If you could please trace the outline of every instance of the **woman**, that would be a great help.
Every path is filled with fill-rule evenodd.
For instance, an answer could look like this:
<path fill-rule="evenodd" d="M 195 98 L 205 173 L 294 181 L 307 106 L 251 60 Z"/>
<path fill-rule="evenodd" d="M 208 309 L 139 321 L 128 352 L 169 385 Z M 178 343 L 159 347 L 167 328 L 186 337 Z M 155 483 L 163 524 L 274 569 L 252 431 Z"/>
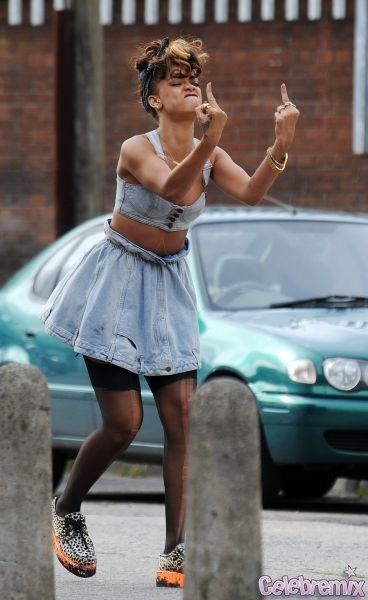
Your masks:
<path fill-rule="evenodd" d="M 263 161 L 251 177 L 218 146 L 228 116 L 216 102 L 210 82 L 206 87 L 207 102 L 203 102 L 198 79 L 208 58 L 200 40 L 178 38 L 172 41 L 166 38 L 146 45 L 135 59 L 135 66 L 139 73 L 141 101 L 145 110 L 153 116 L 159 126 L 152 131 L 129 138 L 122 145 L 117 168 L 117 193 L 113 216 L 104 223 L 105 239 L 94 246 L 57 286 L 40 314 L 47 331 L 83 355 L 102 415 L 103 425 L 85 440 L 75 461 L 64 492 L 52 501 L 53 545 L 59 560 L 70 572 L 87 578 L 96 572 L 96 555 L 79 507 L 89 489 L 107 468 L 130 444 L 140 427 L 143 417 L 139 375 L 144 375 L 153 393 L 165 434 L 163 470 L 165 490 L 166 539 L 156 575 L 156 585 L 184 586 L 184 522 L 185 470 L 189 409 L 197 384 L 197 369 L 201 366 L 195 292 L 186 258 L 189 251 L 189 240 L 186 236 L 189 225 L 204 209 L 206 197 L 205 189 L 210 175 L 219 187 L 234 198 L 249 205 L 258 204 L 278 175 L 285 167 L 299 112 L 288 98 L 285 84 L 281 86 L 282 103 L 274 114 L 276 139 Z M 194 138 L 194 125 L 197 120 L 202 130 L 201 139 Z"/>

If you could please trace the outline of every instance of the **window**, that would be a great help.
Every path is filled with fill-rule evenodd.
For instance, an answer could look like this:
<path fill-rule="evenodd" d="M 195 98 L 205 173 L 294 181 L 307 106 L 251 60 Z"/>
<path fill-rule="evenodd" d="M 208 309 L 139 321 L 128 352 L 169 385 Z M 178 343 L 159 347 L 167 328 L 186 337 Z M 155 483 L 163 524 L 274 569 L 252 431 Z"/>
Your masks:
<path fill-rule="evenodd" d="M 104 238 L 104 233 L 100 228 L 89 233 L 88 235 L 83 237 L 73 250 L 65 261 L 60 270 L 57 279 L 57 283 L 74 267 L 75 267 L 87 251 Z"/>
<path fill-rule="evenodd" d="M 194 238 L 203 279 L 211 308 L 223 310 L 258 308 L 266 308 L 275 303 L 298 301 L 310 298 L 339 295 L 368 297 L 368 276 L 366 262 L 368 251 L 368 226 L 363 223 L 308 221 L 241 221 L 199 225 L 194 228 Z"/>
<path fill-rule="evenodd" d="M 91 231 L 86 234 L 81 234 L 66 242 L 64 246 L 56 251 L 41 267 L 37 273 L 34 280 L 33 289 L 34 294 L 41 299 L 47 300 L 50 295 L 57 284 L 66 273 L 75 266 L 80 259 L 90 248 L 104 237 L 104 233 L 99 225 L 98 231 L 95 226 Z"/>

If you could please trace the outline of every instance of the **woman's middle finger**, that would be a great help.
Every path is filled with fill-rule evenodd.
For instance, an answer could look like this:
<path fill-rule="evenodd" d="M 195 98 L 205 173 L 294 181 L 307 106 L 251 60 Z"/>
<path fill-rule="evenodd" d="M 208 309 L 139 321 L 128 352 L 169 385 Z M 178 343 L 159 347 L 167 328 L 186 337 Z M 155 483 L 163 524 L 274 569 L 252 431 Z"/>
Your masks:
<path fill-rule="evenodd" d="M 286 110 L 284 109 L 288 108 L 283 105 L 279 105 L 277 108 L 277 112 L 281 112 L 281 110 Z"/>
<path fill-rule="evenodd" d="M 214 108 L 220 109 L 219 105 L 218 105 L 216 100 L 213 94 L 212 89 L 212 83 L 210 82 L 208 82 L 206 88 L 206 93 L 208 101 L 209 104 Z"/>

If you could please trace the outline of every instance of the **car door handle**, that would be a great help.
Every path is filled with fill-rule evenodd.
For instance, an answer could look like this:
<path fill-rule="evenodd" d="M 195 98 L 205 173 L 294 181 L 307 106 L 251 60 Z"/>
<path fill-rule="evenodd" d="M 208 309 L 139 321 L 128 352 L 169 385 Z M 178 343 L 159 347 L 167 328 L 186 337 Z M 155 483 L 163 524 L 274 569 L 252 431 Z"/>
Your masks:
<path fill-rule="evenodd" d="M 25 331 L 25 333 L 26 337 L 31 338 L 32 338 L 36 337 L 36 333 L 34 331 L 29 330 Z"/>

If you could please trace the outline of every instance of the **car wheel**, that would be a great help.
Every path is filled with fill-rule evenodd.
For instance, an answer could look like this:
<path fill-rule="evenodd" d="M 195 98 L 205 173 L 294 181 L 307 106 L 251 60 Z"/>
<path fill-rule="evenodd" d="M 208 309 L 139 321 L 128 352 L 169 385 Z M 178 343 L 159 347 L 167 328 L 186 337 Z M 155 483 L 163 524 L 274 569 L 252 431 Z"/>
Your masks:
<path fill-rule="evenodd" d="M 64 473 L 67 461 L 67 455 L 64 453 L 53 449 L 52 456 L 52 464 L 53 486 L 53 491 L 55 491 L 60 483 Z"/>
<path fill-rule="evenodd" d="M 272 460 L 263 431 L 262 425 L 260 425 L 260 444 L 261 480 L 261 495 L 263 508 L 271 507 L 276 501 L 280 487 L 280 476 L 279 469 Z M 242 381 L 243 384 L 246 389 L 248 394 L 253 397 L 255 403 L 257 404 L 255 396 L 247 384 Z M 220 377 L 222 375 L 217 375 L 209 378 L 207 381 Z M 228 377 L 228 373 L 224 376 Z"/>
<path fill-rule="evenodd" d="M 280 473 L 280 469 L 276 466 L 271 457 L 263 431 L 261 426 L 261 471 L 262 493 L 262 504 L 263 508 L 268 508 L 276 504 L 281 484 Z"/>
<path fill-rule="evenodd" d="M 285 496 L 289 498 L 306 498 L 321 497 L 328 493 L 333 486 L 336 480 L 336 476 L 328 472 L 307 471 L 298 466 L 292 466 L 283 468 L 281 478 L 281 488 Z"/>

